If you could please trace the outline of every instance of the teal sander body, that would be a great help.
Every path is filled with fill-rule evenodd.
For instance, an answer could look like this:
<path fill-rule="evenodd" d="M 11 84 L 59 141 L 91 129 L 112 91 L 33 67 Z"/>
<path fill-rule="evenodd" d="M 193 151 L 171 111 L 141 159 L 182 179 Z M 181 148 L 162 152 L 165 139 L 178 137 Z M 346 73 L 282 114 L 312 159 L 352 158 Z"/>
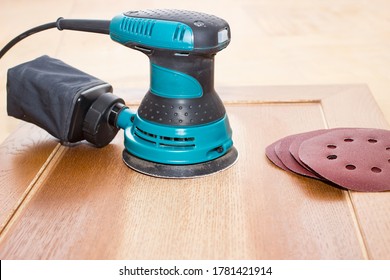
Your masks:
<path fill-rule="evenodd" d="M 234 164 L 238 157 L 238 152 L 233 146 L 231 129 L 225 108 L 214 88 L 214 60 L 216 53 L 225 48 L 230 42 L 230 28 L 226 20 L 204 13 L 180 10 L 144 10 L 126 12 L 115 17 L 110 21 L 67 20 L 59 18 L 54 26 L 61 30 L 66 29 L 109 34 L 112 40 L 130 48 L 140 51 L 150 58 L 150 87 L 136 112 L 131 111 L 122 100 L 108 93 L 100 97 L 90 107 L 85 115 L 83 131 L 84 138 L 98 146 L 104 146 L 113 138 L 119 128 L 124 130 L 124 144 L 123 159 L 126 165 L 140 172 L 157 177 L 182 178 L 203 176 L 223 170 Z M 99 130 L 103 121 L 105 130 L 111 130 L 112 137 L 105 139 Z"/>
<path fill-rule="evenodd" d="M 173 175 L 183 177 L 201 176 L 208 172 L 216 172 L 215 168 L 210 168 L 211 162 L 227 154 L 232 157 L 227 166 L 220 167 L 217 161 L 218 169 L 225 169 L 237 159 L 237 153 L 233 147 L 232 132 L 224 106 L 214 89 L 214 58 L 216 53 L 226 47 L 230 41 L 230 28 L 226 21 L 203 13 L 173 10 L 130 11 L 115 17 L 110 23 L 110 35 L 113 40 L 144 53 L 149 57 L 151 73 L 150 88 L 135 114 L 125 107 L 118 115 L 117 126 L 125 130 L 125 150 L 123 156 L 125 163 L 141 172 L 168 177 L 172 172 L 172 166 L 165 168 L 161 165 L 177 165 Z M 208 161 L 207 168 L 196 168 L 195 164 L 202 164 Z"/>

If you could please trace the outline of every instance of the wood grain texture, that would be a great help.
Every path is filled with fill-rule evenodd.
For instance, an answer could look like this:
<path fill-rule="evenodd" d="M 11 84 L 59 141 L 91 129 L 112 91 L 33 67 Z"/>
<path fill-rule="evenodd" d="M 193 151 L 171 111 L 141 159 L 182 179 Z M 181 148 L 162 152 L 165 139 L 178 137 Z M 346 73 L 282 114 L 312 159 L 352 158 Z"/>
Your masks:
<path fill-rule="evenodd" d="M 351 206 L 356 214 L 357 220 L 355 221 L 357 226 L 361 232 L 361 241 L 367 250 L 368 257 L 374 259 L 390 259 L 390 220 L 387 215 L 390 211 L 390 192 L 380 193 L 369 193 L 349 192 L 351 199 Z M 322 104 L 324 111 L 324 116 L 329 127 L 346 127 L 351 126 L 380 128 L 389 129 L 389 125 L 385 120 L 375 101 L 367 94 L 368 89 L 362 86 L 357 88 L 344 90 L 342 94 L 338 95 L 333 95 L 323 99 Z"/>
<path fill-rule="evenodd" d="M 0 233 L 28 194 L 35 181 L 43 171 L 46 163 L 51 154 L 55 149 L 58 143 L 45 132 L 30 124 L 24 124 L 10 136 L 6 140 L 0 147 Z"/>
<path fill-rule="evenodd" d="M 102 149 L 97 149 L 85 144 L 60 148 L 35 184 L 21 206 L 17 210 L 0 237 L 0 258 L 5 259 L 343 259 L 390 258 L 389 224 L 390 220 L 386 215 L 390 198 L 387 193 L 369 194 L 349 192 L 334 188 L 326 184 L 282 171 L 269 162 L 264 155 L 265 147 L 277 139 L 290 134 L 328 127 L 353 126 L 388 127 L 366 86 L 316 86 L 232 88 L 219 91 L 226 104 L 234 135 L 235 144 L 241 154 L 236 166 L 218 174 L 198 179 L 176 180 L 150 178 L 128 169 L 121 161 L 122 135 L 117 136 L 112 144 Z M 138 103 L 141 93 L 128 91 L 128 103 Z"/>

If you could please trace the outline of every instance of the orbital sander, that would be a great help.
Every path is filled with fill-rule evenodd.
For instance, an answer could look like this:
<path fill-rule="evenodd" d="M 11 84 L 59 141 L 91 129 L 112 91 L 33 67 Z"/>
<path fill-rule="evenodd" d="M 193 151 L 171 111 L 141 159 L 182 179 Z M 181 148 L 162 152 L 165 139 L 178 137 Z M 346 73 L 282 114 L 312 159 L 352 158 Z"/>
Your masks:
<path fill-rule="evenodd" d="M 61 61 L 45 56 L 9 69 L 7 84 L 7 109 L 9 115 L 36 124 L 49 132 L 63 143 L 71 143 L 86 140 L 98 147 L 102 147 L 110 143 L 120 129 L 124 130 L 124 142 L 123 161 L 129 167 L 142 173 L 158 177 L 175 178 L 189 178 L 207 175 L 226 169 L 235 163 L 239 155 L 232 142 L 232 132 L 224 105 L 214 89 L 214 58 L 217 52 L 225 48 L 230 42 L 230 29 L 228 23 L 223 19 L 204 13 L 180 10 L 144 10 L 124 12 L 109 21 L 103 20 L 81 20 L 60 18 L 56 21 L 29 30 L 12 40 L 0 53 L 0 58 L 15 44 L 26 37 L 37 32 L 51 28 L 109 34 L 112 40 L 143 53 L 150 58 L 150 87 L 136 112 L 131 111 L 122 99 L 112 94 L 112 86 Z"/>

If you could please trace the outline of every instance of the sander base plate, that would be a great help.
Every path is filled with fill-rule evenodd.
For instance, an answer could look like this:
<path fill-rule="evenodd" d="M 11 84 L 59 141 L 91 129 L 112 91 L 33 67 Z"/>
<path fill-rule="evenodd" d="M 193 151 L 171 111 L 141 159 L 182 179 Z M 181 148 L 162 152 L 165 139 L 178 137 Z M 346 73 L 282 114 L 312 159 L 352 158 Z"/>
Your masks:
<path fill-rule="evenodd" d="M 192 178 L 201 177 L 216 173 L 224 170 L 232 166 L 238 159 L 238 152 L 236 148 L 232 147 L 226 154 L 216 159 L 202 163 L 186 165 L 171 165 L 158 163 L 144 160 L 135 156 L 131 154 L 125 149 L 122 154 L 124 163 L 130 168 L 144 174 L 156 177 L 163 178 Z"/>

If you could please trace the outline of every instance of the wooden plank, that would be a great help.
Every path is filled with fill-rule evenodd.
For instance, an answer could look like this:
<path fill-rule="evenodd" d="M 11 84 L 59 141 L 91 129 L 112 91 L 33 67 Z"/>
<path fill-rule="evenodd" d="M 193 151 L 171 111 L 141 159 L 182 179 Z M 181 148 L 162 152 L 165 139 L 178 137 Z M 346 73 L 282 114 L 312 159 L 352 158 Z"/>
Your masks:
<path fill-rule="evenodd" d="M 118 136 L 113 143 L 102 149 L 96 149 L 87 145 L 80 145 L 70 148 L 61 148 L 45 171 L 36 183 L 34 188 L 0 237 L 0 258 L 34 259 L 38 258 L 103 259 L 317 259 L 358 259 L 367 257 L 367 236 L 362 237 L 363 228 L 348 193 L 319 182 L 283 172 L 266 160 L 264 153 L 265 146 L 285 135 L 323 128 L 332 121 L 332 113 L 346 119 L 352 116 L 338 113 L 343 110 L 342 102 L 337 101 L 348 91 L 346 87 L 310 87 L 278 87 L 272 95 L 272 88 L 252 88 L 250 93 L 239 90 L 230 92 L 235 97 L 240 96 L 245 100 L 256 96 L 259 101 L 252 100 L 252 104 L 229 103 L 227 107 L 236 145 L 240 153 L 240 160 L 234 167 L 219 174 L 199 179 L 181 180 L 156 179 L 131 171 L 121 162 L 122 136 Z M 365 87 L 349 104 L 357 110 L 356 114 L 367 114 L 364 104 L 371 99 Z M 309 94 L 318 90 L 318 101 L 302 102 Z M 282 100 L 287 94 L 294 94 L 296 102 Z M 340 106 L 325 105 L 327 98 Z M 267 94 L 273 98 L 273 102 L 263 102 Z"/>
<path fill-rule="evenodd" d="M 51 154 L 56 148 L 57 142 L 45 132 L 30 124 L 24 124 L 6 139 L 0 147 L 0 233 L 28 194 L 37 179 L 43 170 Z"/>
<path fill-rule="evenodd" d="M 352 206 L 357 218 L 356 222 L 361 232 L 362 241 L 367 249 L 368 257 L 374 259 L 390 259 L 390 219 L 388 213 L 390 213 L 390 192 L 374 193 L 369 193 L 349 192 L 351 199 Z M 329 127 L 346 126 L 371 127 L 389 129 L 389 125 L 384 118 L 376 103 L 375 103 L 366 87 L 361 87 L 341 92 L 337 95 L 333 95 L 323 99 L 322 102 L 326 119 Z"/>

